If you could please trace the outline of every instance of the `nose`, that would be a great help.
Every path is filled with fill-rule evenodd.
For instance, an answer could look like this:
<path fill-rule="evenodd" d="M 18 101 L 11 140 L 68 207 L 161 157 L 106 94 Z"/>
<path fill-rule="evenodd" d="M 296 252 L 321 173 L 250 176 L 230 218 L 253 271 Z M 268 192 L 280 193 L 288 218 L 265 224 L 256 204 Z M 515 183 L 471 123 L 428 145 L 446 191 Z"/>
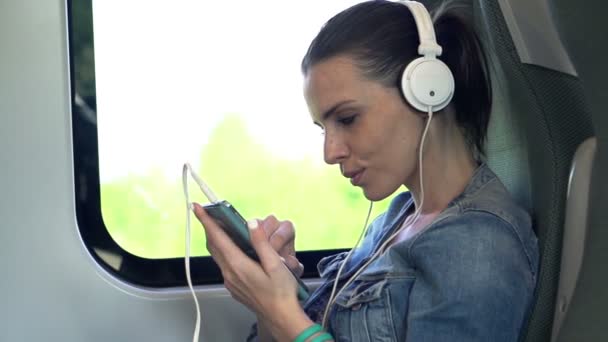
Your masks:
<path fill-rule="evenodd" d="M 335 134 L 329 134 L 329 132 L 326 132 L 324 142 L 324 160 L 326 163 L 331 165 L 339 163 L 346 159 L 348 156 L 349 150 L 347 145 L 343 139 Z"/>

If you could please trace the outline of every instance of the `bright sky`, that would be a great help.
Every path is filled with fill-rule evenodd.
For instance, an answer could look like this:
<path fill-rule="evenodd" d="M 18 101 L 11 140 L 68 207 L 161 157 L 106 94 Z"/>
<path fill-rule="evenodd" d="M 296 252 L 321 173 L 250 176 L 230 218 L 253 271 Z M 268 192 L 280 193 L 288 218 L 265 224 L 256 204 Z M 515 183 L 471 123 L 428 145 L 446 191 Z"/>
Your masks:
<path fill-rule="evenodd" d="M 319 128 L 313 125 L 303 98 L 300 62 L 309 44 L 324 23 L 333 15 L 359 1 L 349 0 L 309 0 L 208 1 L 104 0 L 93 2 L 100 165 L 102 183 L 132 173 L 143 172 L 151 167 L 160 167 L 169 175 L 177 177 L 185 160 L 196 163 L 209 133 L 225 114 L 238 113 L 244 117 L 252 134 L 272 151 L 284 158 L 300 158 L 308 154 L 322 163 L 322 141 Z"/>

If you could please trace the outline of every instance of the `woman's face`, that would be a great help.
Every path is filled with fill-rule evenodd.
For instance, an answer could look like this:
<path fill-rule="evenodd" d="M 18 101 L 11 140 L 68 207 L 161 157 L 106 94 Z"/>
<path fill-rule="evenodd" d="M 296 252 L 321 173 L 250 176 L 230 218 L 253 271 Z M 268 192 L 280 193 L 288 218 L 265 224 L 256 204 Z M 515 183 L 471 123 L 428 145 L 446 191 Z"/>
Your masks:
<path fill-rule="evenodd" d="M 383 199 L 390 195 L 403 184 L 409 185 L 414 180 L 417 169 L 417 149 L 423 127 L 423 118 L 413 109 L 406 105 L 398 89 L 389 88 L 378 82 L 365 78 L 352 59 L 345 56 L 338 56 L 318 63 L 311 67 L 306 75 L 304 88 L 305 96 L 313 121 L 324 129 L 324 159 L 327 164 L 339 164 L 341 172 L 345 177 L 350 178 L 352 184 L 361 187 L 369 200 L 375 201 Z"/>

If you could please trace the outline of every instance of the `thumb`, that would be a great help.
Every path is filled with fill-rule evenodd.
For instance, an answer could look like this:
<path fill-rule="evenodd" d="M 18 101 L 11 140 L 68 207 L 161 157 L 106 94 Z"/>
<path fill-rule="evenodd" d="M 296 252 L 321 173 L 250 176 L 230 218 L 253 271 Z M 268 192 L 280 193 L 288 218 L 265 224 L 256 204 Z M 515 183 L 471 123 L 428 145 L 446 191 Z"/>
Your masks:
<path fill-rule="evenodd" d="M 297 258 L 291 255 L 287 255 L 285 263 L 290 270 L 296 275 L 299 277 L 303 276 L 302 275 L 304 270 L 304 266 L 299 261 Z"/>
<path fill-rule="evenodd" d="M 260 229 L 258 220 L 254 219 L 247 222 L 249 230 L 251 243 L 257 254 L 260 260 L 262 267 L 265 271 L 270 271 L 283 264 L 278 254 L 269 243 L 264 229 Z"/>

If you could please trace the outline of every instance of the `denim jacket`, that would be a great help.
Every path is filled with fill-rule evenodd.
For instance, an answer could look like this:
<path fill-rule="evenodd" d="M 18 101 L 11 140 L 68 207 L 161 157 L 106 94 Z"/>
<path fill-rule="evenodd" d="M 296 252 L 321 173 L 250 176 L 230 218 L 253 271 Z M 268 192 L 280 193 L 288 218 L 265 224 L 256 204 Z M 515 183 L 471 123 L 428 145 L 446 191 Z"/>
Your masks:
<path fill-rule="evenodd" d="M 416 342 L 433 341 L 517 341 L 522 325 L 526 322 L 534 295 L 539 260 L 537 242 L 528 213 L 515 203 L 504 186 L 487 165 L 481 164 L 464 191 L 423 230 L 407 240 L 395 244 L 373 262 L 340 294 L 330 312 L 328 329 L 337 341 L 409 341 Z M 341 273 L 339 287 L 363 264 L 392 232 L 400 226 L 413 203 L 410 192 L 399 194 L 393 201 L 388 210 L 372 222 L 361 245 L 355 250 Z M 322 259 L 318 265 L 319 273 L 325 281 L 304 304 L 304 309 L 312 320 L 320 322 L 338 269 L 345 258 L 346 252 Z"/>

